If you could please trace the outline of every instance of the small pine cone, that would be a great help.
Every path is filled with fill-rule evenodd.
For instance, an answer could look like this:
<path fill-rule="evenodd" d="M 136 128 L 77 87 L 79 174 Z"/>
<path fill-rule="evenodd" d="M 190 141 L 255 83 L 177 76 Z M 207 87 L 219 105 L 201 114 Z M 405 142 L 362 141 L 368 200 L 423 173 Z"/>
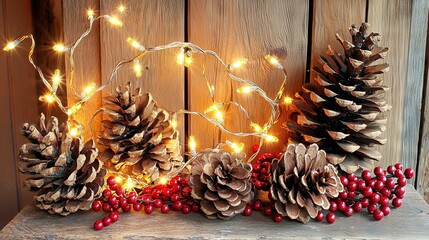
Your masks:
<path fill-rule="evenodd" d="M 307 148 L 302 144 L 295 145 L 289 144 L 286 151 L 280 160 L 276 159 L 272 162 L 271 169 L 271 183 L 270 192 L 272 197 L 275 202 L 275 207 L 278 213 L 304 223 L 308 222 L 311 218 L 315 218 L 321 209 L 328 209 L 330 206 L 329 198 L 337 197 L 344 189 L 335 167 L 327 162 L 326 153 L 322 150 L 319 151 L 317 144 L 312 144 Z"/>
<path fill-rule="evenodd" d="M 386 139 L 380 136 L 385 130 L 386 117 L 384 113 L 392 107 L 385 102 L 385 93 L 388 89 L 383 83 L 382 74 L 388 71 L 390 66 L 386 63 L 374 64 L 374 62 L 385 57 L 389 48 L 378 46 L 381 36 L 377 33 L 368 33 L 369 24 L 365 23 L 358 29 L 353 25 L 350 30 L 352 37 L 352 44 L 336 34 L 337 39 L 343 47 L 345 54 L 340 54 L 329 46 L 326 52 L 328 57 L 320 57 L 321 68 L 316 67 L 312 70 L 315 72 L 313 81 L 303 86 L 301 91 L 297 95 L 298 99 L 293 102 L 297 113 L 292 114 L 286 127 L 292 132 L 291 143 L 303 143 L 308 144 L 317 143 L 319 147 L 327 152 L 328 161 L 335 165 L 339 164 L 341 169 L 349 173 L 355 172 L 360 169 L 370 169 L 373 165 L 373 160 L 380 160 L 383 156 L 372 146 L 385 144 Z"/>
<path fill-rule="evenodd" d="M 120 87 L 116 89 L 117 95 L 104 98 L 105 105 L 102 107 L 105 118 L 102 122 L 104 129 L 99 136 L 99 143 L 107 147 L 101 155 L 101 159 L 106 163 L 110 163 L 115 169 L 133 176 L 146 184 L 152 184 L 161 176 L 176 170 L 182 163 L 181 149 L 180 145 L 179 134 L 169 123 L 169 113 L 163 109 L 159 108 L 149 93 L 141 94 L 140 88 L 136 89 L 134 94 L 130 91 L 131 85 L 129 82 L 123 91 Z"/>
<path fill-rule="evenodd" d="M 35 197 L 35 205 L 41 209 L 45 210 L 52 214 L 59 214 L 65 216 L 79 210 L 89 210 L 93 201 L 101 195 L 104 179 L 106 172 L 102 167 L 102 162 L 97 159 L 98 151 L 95 147 L 93 141 L 88 141 L 84 146 L 81 138 L 75 138 L 68 134 L 66 126 L 62 132 L 59 127 L 57 117 L 52 117 L 45 125 L 45 116 L 41 113 L 40 120 L 40 129 L 39 130 L 33 125 L 25 123 L 22 129 L 22 134 L 31 142 L 22 145 L 19 154 L 19 169 L 21 173 L 35 175 L 25 180 L 24 185 L 25 188 L 32 191 L 38 191 Z"/>
<path fill-rule="evenodd" d="M 245 158 L 245 154 L 236 153 L 232 154 L 222 150 L 214 149 L 206 152 L 201 158 L 199 162 L 192 167 L 192 171 L 189 177 L 189 183 L 192 190 L 191 194 L 194 199 L 200 202 L 201 208 L 207 218 L 212 219 L 220 218 L 221 219 L 228 219 L 243 212 L 247 203 L 253 198 L 252 186 L 250 180 L 252 169 L 251 164 L 241 162 Z"/>

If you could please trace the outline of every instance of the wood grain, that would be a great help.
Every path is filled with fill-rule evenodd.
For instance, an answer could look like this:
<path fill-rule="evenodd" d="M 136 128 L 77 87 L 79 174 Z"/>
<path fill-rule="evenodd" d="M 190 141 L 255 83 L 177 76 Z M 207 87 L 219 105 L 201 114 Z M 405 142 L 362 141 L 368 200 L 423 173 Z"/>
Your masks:
<path fill-rule="evenodd" d="M 31 42 L 28 41 L 21 43 L 19 48 L 11 55 L 9 63 L 9 79 L 10 87 L 9 92 L 11 100 L 11 126 L 14 135 L 13 140 L 15 156 L 16 157 L 20 146 L 27 141 L 21 134 L 21 127 L 23 123 L 28 122 L 32 123 L 36 121 L 38 116 L 38 97 L 36 89 L 36 82 L 39 81 L 32 66 L 28 63 L 27 54 Z M 13 39 L 33 32 L 31 0 L 5 0 L 4 5 L 6 32 L 7 39 Z M 17 191 L 19 194 L 19 206 L 24 206 L 31 202 L 33 194 L 25 190 L 21 186 L 25 176 L 18 174 L 18 180 Z M 18 159 L 8 159 L 6 160 L 15 162 Z"/>
<path fill-rule="evenodd" d="M 189 5 L 188 25 L 189 41 L 204 48 L 216 51 L 227 63 L 231 63 L 237 59 L 245 57 L 250 61 L 242 70 L 236 70 L 235 74 L 253 81 L 266 91 L 272 99 L 277 92 L 282 81 L 281 72 L 266 63 L 263 58 L 265 54 L 272 54 L 277 56 L 288 71 L 289 77 L 285 94 L 291 96 L 297 91 L 305 80 L 306 58 L 307 53 L 308 17 L 309 1 L 234 1 L 190 0 Z M 220 102 L 231 100 L 239 102 L 248 110 L 253 121 L 261 125 L 267 121 L 271 111 L 267 103 L 260 97 L 255 94 L 238 94 L 235 90 L 242 85 L 228 78 L 225 71 L 213 58 L 207 57 L 206 62 L 203 56 L 195 56 L 195 64 L 189 70 L 189 80 L 188 97 L 190 110 L 202 112 L 213 104 L 208 91 L 202 72 L 203 64 L 206 63 L 207 68 L 206 75 L 210 84 L 215 86 L 215 101 Z M 189 133 L 195 136 L 199 144 L 198 149 L 214 146 L 219 140 L 218 130 L 204 120 L 196 117 L 191 117 L 189 121 Z M 236 132 L 252 132 L 252 128 L 244 115 L 235 108 L 228 108 L 225 113 L 225 126 Z M 280 128 L 285 119 L 280 119 L 279 124 L 269 132 L 279 137 L 280 141 L 275 144 L 268 144 L 264 150 L 271 151 L 279 151 L 283 148 L 287 141 L 286 131 Z M 259 142 L 258 138 L 253 137 L 241 138 L 222 134 L 221 138 L 245 143 L 248 154 L 252 145 Z"/>
<path fill-rule="evenodd" d="M 418 191 L 423 198 L 429 203 L 429 60 L 428 60 L 426 62 L 425 70 L 424 89 L 422 101 L 423 101 L 422 106 L 423 111 L 422 112 L 420 130 L 420 140 L 418 160 L 416 182 L 416 186 Z M 426 57 L 429 59 L 429 40 L 426 43 Z M 426 38 L 429 39 L 429 30 Z"/>
<path fill-rule="evenodd" d="M 390 88 L 386 95 L 386 101 L 392 105 L 392 110 L 387 113 L 387 120 L 385 136 L 388 139 L 387 144 L 379 148 L 383 158 L 379 163 L 384 167 L 397 162 L 415 161 L 415 159 L 401 159 L 403 148 L 402 142 L 408 140 L 403 138 L 403 131 L 413 131 L 406 127 L 402 121 L 405 113 L 405 99 L 420 94 L 418 93 L 411 93 L 407 97 L 407 83 L 415 81 L 407 78 L 407 74 L 409 59 L 408 48 L 409 50 L 411 15 L 411 1 L 370 0 L 368 7 L 368 21 L 372 26 L 372 31 L 380 33 L 382 36 L 381 45 L 389 47 L 388 55 L 384 61 L 390 64 L 390 71 L 384 74 L 384 84 Z M 419 125 L 414 125 L 415 128 Z"/>
<path fill-rule="evenodd" d="M 350 34 L 348 29 L 352 24 L 356 24 L 358 26 L 363 22 L 365 22 L 366 0 L 346 0 L 342 1 L 332 0 L 323 0 L 325 1 L 315 0 L 313 7 L 312 37 L 311 52 L 311 69 L 316 66 L 318 66 L 319 56 L 326 56 L 325 51 L 330 44 L 337 52 L 343 52 L 341 45 L 336 41 L 335 34 L 337 33 L 346 39 L 351 39 Z M 310 75 L 310 82 L 313 78 L 313 73 L 311 70 Z"/>
<path fill-rule="evenodd" d="M 125 2 L 128 9 L 127 14 L 119 16 L 124 23 L 121 29 L 117 29 L 106 22 L 102 22 L 101 33 L 101 75 L 104 83 L 107 81 L 116 63 L 122 60 L 130 59 L 138 54 L 137 50 L 131 47 L 127 42 L 127 38 L 131 37 L 147 47 L 151 47 L 176 41 L 184 41 L 184 0 L 179 0 L 169 1 L 165 0 L 157 1 L 143 0 L 145 1 L 133 0 Z M 178 50 L 174 49 L 155 53 L 144 57 L 141 62 L 144 70 L 141 78 L 137 78 L 132 69 L 132 64 L 124 66 L 118 73 L 116 78 L 103 94 L 115 93 L 116 86 L 124 86 L 131 81 L 134 88 L 141 87 L 143 92 L 150 92 L 159 106 L 171 111 L 176 111 L 185 107 L 184 98 L 184 69 L 175 63 L 175 55 Z M 108 13 L 115 12 L 118 2 L 114 0 L 101 1 L 101 11 Z M 181 133 L 183 144 L 184 129 L 183 118 L 180 117 L 178 129 Z"/>
<path fill-rule="evenodd" d="M 405 94 L 404 111 L 402 121 L 404 128 L 401 139 L 402 139 L 402 153 L 401 158 L 404 167 L 416 168 L 418 163 L 419 134 L 421 130 L 416 126 L 420 126 L 421 115 L 422 97 L 424 79 L 425 59 L 425 54 L 426 40 L 428 28 L 428 23 L 429 1 L 425 0 L 414 0 L 412 3 L 410 33 L 410 39 L 408 49 L 408 64 Z"/>
<path fill-rule="evenodd" d="M 75 63 L 75 70 L 73 82 L 74 87 L 78 93 L 82 92 L 85 87 L 92 82 L 99 86 L 101 83 L 100 36 L 100 23 L 96 22 L 90 34 L 82 42 L 75 51 L 74 59 Z M 89 26 L 86 13 L 87 9 L 92 9 L 96 12 L 100 7 L 99 0 L 87 0 L 83 1 L 63 0 L 64 37 L 64 42 L 68 45 L 72 44 Z M 81 122 L 85 127 L 85 139 L 89 140 L 91 138 L 88 126 L 93 113 L 101 107 L 101 93 L 95 93 L 85 106 L 85 110 L 81 111 L 77 114 L 77 120 Z M 72 91 L 68 87 L 67 95 L 68 105 L 73 104 L 76 100 Z M 67 55 L 66 62 L 66 78 L 67 86 L 69 86 L 69 75 L 67 74 L 70 70 L 70 66 Z M 95 123 L 91 126 L 96 134 L 100 128 L 98 123 L 100 118 L 96 118 Z"/>
<path fill-rule="evenodd" d="M 273 224 L 272 219 L 257 212 L 253 213 L 251 217 L 237 216 L 229 221 L 219 220 L 209 220 L 200 214 L 196 213 L 185 215 L 179 212 L 171 212 L 167 215 L 161 214 L 158 210 L 149 216 L 138 212 L 120 214 L 120 220 L 101 231 L 95 231 L 91 228 L 95 220 L 102 218 L 105 214 L 88 211 L 78 213 L 65 217 L 50 215 L 31 206 L 26 208 L 0 232 L 0 238 L 31 239 L 144 239 L 152 240 L 165 239 L 283 239 L 415 239 L 427 239 L 427 229 L 429 229 L 429 207 L 409 184 L 406 188 L 406 194 L 401 208 L 392 210 L 389 216 L 378 222 L 374 222 L 371 216 L 365 212 L 355 214 L 349 218 L 339 214 L 334 225 L 312 221 L 306 224 L 296 222 L 284 221 L 278 224 Z"/>
<path fill-rule="evenodd" d="M 3 182 L 1 189 L 3 193 L 3 197 L 0 198 L 0 211 L 3 215 L 0 219 L 0 229 L 4 227 L 19 211 L 18 188 L 15 164 L 14 139 L 12 124 L 12 118 L 10 88 L 9 73 L 8 68 L 10 65 L 10 59 L 12 54 L 0 53 L 0 108 L 4 114 L 0 119 L 0 136 L 0 151 L 2 154 L 2 159 L 0 162 L 0 182 Z M 1 45 L 3 45 L 10 37 L 6 35 L 4 16 L 4 12 L 5 0 L 0 0 L 0 33 L 2 37 Z"/>

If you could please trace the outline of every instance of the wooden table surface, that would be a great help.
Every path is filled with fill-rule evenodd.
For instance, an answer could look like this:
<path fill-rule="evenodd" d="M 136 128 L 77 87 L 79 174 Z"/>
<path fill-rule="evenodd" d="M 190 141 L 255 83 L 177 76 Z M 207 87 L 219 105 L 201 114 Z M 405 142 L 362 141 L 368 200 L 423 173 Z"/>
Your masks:
<path fill-rule="evenodd" d="M 349 218 L 337 213 L 337 220 L 334 224 L 320 223 L 312 221 L 307 224 L 286 221 L 276 224 L 270 219 L 255 211 L 251 217 L 238 216 L 229 221 L 215 220 L 209 220 L 200 214 L 196 213 L 185 215 L 175 212 L 163 214 L 157 211 L 149 216 L 141 212 L 124 213 L 120 215 L 120 220 L 101 231 L 96 231 L 91 228 L 94 221 L 102 217 L 105 213 L 96 213 L 91 211 L 79 213 L 65 217 L 50 215 L 31 206 L 24 208 L 0 233 L 0 239 L 143 239 L 147 240 L 162 239 L 289 239 L 293 238 L 320 239 L 429 239 L 429 207 L 411 186 L 407 186 L 402 208 L 392 210 L 389 216 L 380 221 L 374 221 L 370 215 L 366 212 L 353 215 Z"/>

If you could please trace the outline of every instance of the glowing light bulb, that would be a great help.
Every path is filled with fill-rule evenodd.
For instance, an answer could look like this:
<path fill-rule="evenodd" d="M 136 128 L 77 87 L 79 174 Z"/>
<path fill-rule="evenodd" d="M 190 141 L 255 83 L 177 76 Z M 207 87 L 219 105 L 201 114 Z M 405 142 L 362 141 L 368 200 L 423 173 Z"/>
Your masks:
<path fill-rule="evenodd" d="M 223 123 L 224 119 L 224 115 L 222 111 L 218 110 L 216 110 L 215 115 L 215 117 L 218 122 Z"/>
<path fill-rule="evenodd" d="M 141 51 L 145 51 L 145 47 L 143 46 L 137 41 L 130 37 L 128 39 L 127 37 L 127 42 L 133 47 Z"/>
<path fill-rule="evenodd" d="M 62 44 L 56 44 L 53 46 L 53 50 L 57 52 L 64 52 L 68 51 L 68 48 L 66 47 Z"/>
<path fill-rule="evenodd" d="M 287 105 L 288 105 L 292 104 L 293 100 L 291 97 L 286 96 L 285 98 L 284 96 L 283 102 Z"/>
<path fill-rule="evenodd" d="M 267 141 L 268 142 L 278 142 L 279 139 L 276 137 L 275 136 L 264 133 L 263 134 L 262 132 L 261 137 Z"/>
<path fill-rule="evenodd" d="M 205 114 L 216 111 L 218 111 L 221 106 L 222 108 L 222 104 L 218 103 L 214 103 L 213 105 L 208 108 L 204 111 Z"/>
<path fill-rule="evenodd" d="M 228 140 L 225 143 L 234 150 L 234 152 L 238 153 L 243 151 L 244 147 L 244 143 L 235 143 Z"/>
<path fill-rule="evenodd" d="M 127 180 L 126 180 L 124 185 L 123 186 L 124 189 L 129 190 L 133 189 L 135 186 L 134 182 L 131 178 L 127 178 Z"/>
<path fill-rule="evenodd" d="M 126 11 L 126 7 L 122 4 L 118 6 L 118 10 L 120 13 L 124 13 Z"/>
<path fill-rule="evenodd" d="M 5 51 L 9 51 L 15 48 L 20 42 L 19 40 L 13 40 L 15 41 L 8 42 L 4 48 L 2 49 Z"/>
<path fill-rule="evenodd" d="M 171 121 L 170 119 L 170 125 L 174 128 L 172 129 L 176 129 L 178 125 L 178 123 L 176 119 L 172 119 Z"/>
<path fill-rule="evenodd" d="M 95 14 L 93 10 L 92 9 L 88 9 L 87 11 L 87 15 L 89 19 L 93 18 Z"/>
<path fill-rule="evenodd" d="M 192 134 L 190 137 L 189 135 L 188 146 L 190 150 L 191 155 L 195 155 L 196 153 L 196 146 L 197 144 L 196 143 L 195 138 Z"/>
<path fill-rule="evenodd" d="M 283 67 L 280 63 L 278 59 L 274 56 L 270 55 L 266 55 L 265 58 L 268 62 L 277 68 L 282 69 L 283 69 Z"/>
<path fill-rule="evenodd" d="M 120 184 L 123 180 L 121 176 L 116 176 L 115 179 L 114 179 L 117 184 Z"/>
<path fill-rule="evenodd" d="M 61 77 L 60 70 L 58 69 L 56 69 L 53 76 L 52 77 L 52 86 L 53 92 L 56 92 L 60 83 L 61 83 Z"/>
<path fill-rule="evenodd" d="M 79 103 L 75 105 L 74 105 L 70 108 L 67 110 L 67 115 L 69 115 L 69 116 L 74 114 L 81 109 L 82 105 L 83 104 Z"/>
<path fill-rule="evenodd" d="M 136 77 L 141 77 L 142 75 L 142 67 L 139 60 L 137 59 L 134 60 L 133 69 L 135 73 Z"/>
<path fill-rule="evenodd" d="M 90 95 L 95 91 L 96 85 L 95 83 L 91 83 L 85 87 L 84 90 L 84 94 L 89 95 Z"/>
<path fill-rule="evenodd" d="M 263 128 L 259 125 L 256 123 L 251 123 L 252 128 L 256 131 L 254 132 L 262 132 L 263 130 Z"/>
<path fill-rule="evenodd" d="M 72 137 L 77 137 L 81 135 L 82 131 L 81 132 L 81 127 L 77 126 L 70 126 L 69 128 L 69 132 Z"/>
<path fill-rule="evenodd" d="M 121 27 L 123 24 L 123 22 L 119 20 L 119 19 L 114 16 L 111 16 L 108 15 L 104 16 L 106 20 L 107 20 L 113 25 Z"/>
<path fill-rule="evenodd" d="M 182 65 L 186 66 L 184 67 L 189 67 L 191 65 L 192 61 L 192 53 L 189 48 L 181 48 L 176 60 L 177 64 Z"/>
<path fill-rule="evenodd" d="M 237 92 L 242 94 L 249 93 L 255 90 L 255 87 L 251 86 L 243 86 L 245 87 L 241 87 L 236 90 Z"/>
<path fill-rule="evenodd" d="M 239 68 L 246 64 L 247 64 L 248 60 L 244 58 L 239 60 L 238 60 L 229 65 L 228 66 L 229 69 L 234 69 Z"/>
<path fill-rule="evenodd" d="M 49 103 L 53 103 L 55 101 L 55 97 L 52 94 L 48 93 L 44 95 L 39 97 L 39 100 L 45 102 Z"/>
<path fill-rule="evenodd" d="M 164 185 L 168 183 L 168 179 L 165 177 L 160 177 L 158 181 L 160 185 Z"/>

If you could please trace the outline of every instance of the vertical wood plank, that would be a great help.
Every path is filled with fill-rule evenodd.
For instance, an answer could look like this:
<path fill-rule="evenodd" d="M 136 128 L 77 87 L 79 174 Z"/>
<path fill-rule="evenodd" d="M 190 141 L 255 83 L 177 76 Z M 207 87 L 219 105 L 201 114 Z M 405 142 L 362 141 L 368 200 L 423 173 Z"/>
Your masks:
<path fill-rule="evenodd" d="M 0 151 L 2 154 L 2 159 L 0 162 L 0 182 L 2 182 L 1 192 L 4 194 L 0 199 L 0 211 L 2 214 L 0 221 L 0 230 L 19 212 L 18 195 L 17 189 L 18 187 L 15 166 L 15 161 L 14 142 L 11 105 L 10 92 L 9 93 L 10 86 L 8 66 L 10 66 L 10 54 L 2 53 L 0 55 L 0 106 L 1 112 L 5 114 L 0 119 L 0 136 Z M 2 40 L 1 45 L 5 44 L 7 40 L 12 40 L 10 39 L 6 39 L 6 35 L 4 15 L 5 0 L 0 0 L 0 32 Z"/>
<path fill-rule="evenodd" d="M 308 19 L 309 1 L 238 1 L 190 0 L 188 25 L 189 33 L 189 40 L 203 48 L 216 51 L 227 63 L 231 63 L 237 59 L 245 57 L 249 60 L 248 64 L 241 69 L 237 69 L 234 73 L 239 76 L 253 81 L 266 91 L 269 96 L 273 99 L 278 90 L 282 81 L 282 76 L 280 72 L 265 62 L 264 55 L 269 54 L 276 55 L 288 71 L 289 79 L 286 88 L 285 95 L 293 96 L 305 80 L 306 59 L 307 53 Z M 234 90 L 243 85 L 229 79 L 224 69 L 212 57 L 195 56 L 195 64 L 189 70 L 189 82 L 188 95 L 190 111 L 204 112 L 213 103 L 210 97 L 206 83 L 202 74 L 203 64 L 206 63 L 206 73 L 208 81 L 215 86 L 215 102 L 221 102 L 232 100 L 239 102 L 248 110 L 253 121 L 261 125 L 267 121 L 271 112 L 268 104 L 260 97 L 255 94 L 239 94 Z M 218 141 L 219 131 L 212 125 L 197 116 L 189 119 L 189 127 L 190 134 L 195 135 L 201 149 L 214 146 Z M 225 111 L 225 126 L 236 132 L 253 132 L 252 128 L 244 115 L 235 108 L 231 107 Z M 269 132 L 281 138 L 278 144 L 267 144 L 265 150 L 272 151 L 281 149 L 287 142 L 287 132 L 279 127 L 285 120 L 280 118 L 279 123 Z M 248 154 L 252 144 L 259 143 L 259 139 L 254 137 L 239 138 L 222 133 L 221 140 L 227 139 L 244 143 Z"/>
<path fill-rule="evenodd" d="M 414 0 L 412 3 L 410 30 L 410 38 L 408 50 L 408 64 L 405 94 L 404 111 L 402 121 L 404 126 L 402 134 L 402 151 L 401 160 L 405 168 L 406 167 L 411 167 L 415 169 L 418 163 L 419 133 L 419 129 L 421 116 L 422 96 L 424 79 L 425 59 L 425 52 L 428 23 L 429 0 Z"/>
<path fill-rule="evenodd" d="M 124 2 L 128 10 L 125 15 L 116 15 L 123 21 L 124 25 L 118 29 L 105 21 L 101 23 L 101 73 L 103 84 L 107 81 L 116 63 L 122 60 L 130 59 L 139 53 L 136 49 L 132 48 L 127 42 L 127 38 L 131 37 L 139 42 L 146 47 L 150 47 L 184 40 L 184 0 L 163 0 L 157 1 L 143 0 L 131 0 Z M 116 78 L 106 89 L 102 94 L 105 95 L 110 93 L 114 94 L 117 86 L 125 86 L 127 82 L 131 82 L 133 88 L 141 87 L 142 91 L 151 93 L 158 105 L 170 111 L 176 111 L 185 107 L 184 98 L 184 73 L 183 68 L 175 63 L 175 56 L 177 49 L 154 53 L 144 57 L 141 61 L 143 68 L 143 73 L 141 78 L 137 78 L 132 68 L 132 64 L 124 66 L 118 73 Z M 101 1 L 101 11 L 105 13 L 115 13 L 119 1 L 111 0 Z M 182 117 L 179 121 L 178 129 L 181 134 L 183 144 L 184 128 Z"/>
<path fill-rule="evenodd" d="M 423 95 L 422 102 L 422 112 L 420 130 L 420 140 L 418 160 L 416 182 L 416 187 L 421 196 L 424 198 L 427 203 L 429 203 L 429 28 L 428 28 L 426 44 L 426 59 L 425 74 Z M 429 17 L 428 20 L 429 23 Z"/>
<path fill-rule="evenodd" d="M 12 125 L 14 137 L 13 142 L 15 147 L 14 151 L 16 156 L 21 145 L 28 141 L 21 136 L 21 127 L 24 122 L 36 122 L 38 115 L 38 97 L 36 89 L 36 82 L 39 81 L 31 64 L 29 64 L 27 56 L 30 42 L 26 41 L 11 55 L 9 65 L 9 79 L 10 87 L 9 91 L 11 98 Z M 4 8 L 7 38 L 11 39 L 28 34 L 33 32 L 32 17 L 32 7 L 31 0 L 5 0 Z M 22 183 L 26 176 L 18 174 L 18 183 L 17 190 L 19 194 L 19 205 L 21 208 L 32 202 L 33 193 L 27 191 L 22 188 Z M 18 161 L 16 158 L 12 161 Z"/>
<path fill-rule="evenodd" d="M 388 55 L 384 61 L 390 64 L 390 71 L 384 74 L 384 84 L 390 87 L 390 91 L 386 93 L 386 101 L 392 105 L 392 110 L 387 113 L 387 122 L 385 135 L 388 141 L 385 146 L 380 147 L 380 151 L 383 157 L 379 164 L 385 167 L 396 162 L 407 161 L 415 161 L 415 159 L 401 159 L 403 147 L 403 131 L 409 131 L 404 124 L 403 119 L 405 112 L 405 99 L 420 94 L 415 92 L 407 96 L 407 84 L 415 81 L 407 78 L 407 74 L 409 59 L 408 49 L 410 36 L 411 1 L 370 0 L 368 8 L 368 21 L 372 27 L 372 31 L 379 32 L 382 36 L 381 45 L 389 47 Z"/>
<path fill-rule="evenodd" d="M 346 39 L 351 39 L 350 34 L 348 29 L 352 24 L 356 24 L 358 26 L 363 22 L 365 22 L 366 0 L 345 0 L 341 1 L 333 0 L 315 0 L 313 7 L 312 39 L 311 58 L 311 69 L 318 65 L 319 57 L 327 55 L 324 53 L 329 45 L 338 52 L 343 52 L 341 45 L 337 41 L 335 35 L 337 33 Z M 310 82 L 313 78 L 313 71 L 310 71 Z"/>
<path fill-rule="evenodd" d="M 79 93 L 83 91 L 84 87 L 91 83 L 95 83 L 98 87 L 101 83 L 100 38 L 100 23 L 96 21 L 91 32 L 81 43 L 76 49 L 74 54 L 75 68 L 73 83 L 74 88 Z M 97 12 L 100 8 L 99 0 L 87 0 L 83 1 L 63 0 L 64 37 L 64 42 L 68 45 L 72 44 L 89 26 L 86 13 L 87 9 L 92 9 Z M 76 117 L 85 127 L 85 139 L 88 140 L 91 138 L 88 126 L 93 113 L 101 107 L 101 93 L 95 93 L 89 101 L 85 105 L 85 109 L 79 112 Z M 67 95 L 68 105 L 71 106 L 76 100 L 73 92 L 68 87 Z M 66 68 L 67 88 L 69 85 L 69 76 L 70 66 L 67 55 L 66 60 Z M 98 132 L 100 128 L 99 123 L 99 118 L 97 118 L 92 126 L 94 133 Z"/>

